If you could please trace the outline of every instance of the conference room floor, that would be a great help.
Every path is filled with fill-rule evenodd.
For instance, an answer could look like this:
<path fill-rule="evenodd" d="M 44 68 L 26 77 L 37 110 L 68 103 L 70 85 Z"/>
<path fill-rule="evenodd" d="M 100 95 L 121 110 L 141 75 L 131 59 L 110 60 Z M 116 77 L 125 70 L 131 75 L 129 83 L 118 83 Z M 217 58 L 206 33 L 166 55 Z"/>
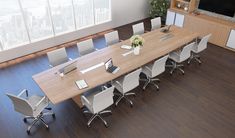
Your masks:
<path fill-rule="evenodd" d="M 161 79 L 160 85 L 160 91 L 156 91 L 155 86 L 149 85 L 145 91 L 142 91 L 143 82 L 141 82 L 139 87 L 132 91 L 138 95 L 132 99 L 134 103 L 134 107 L 130 108 L 129 103 L 122 101 L 117 107 L 113 106 L 111 107 L 113 114 L 104 118 L 109 124 L 109 128 L 105 128 L 102 122 L 97 119 L 92 123 L 91 128 L 87 128 L 86 124 L 89 117 L 85 117 L 78 106 L 71 100 L 66 101 L 56 105 L 52 105 L 53 110 L 56 114 L 56 118 L 54 121 L 51 116 L 44 118 L 50 127 L 49 131 L 45 129 L 43 125 L 37 125 L 33 128 L 29 137 L 26 132 L 27 126 L 23 121 L 21 115 L 15 112 L 9 99 L 5 96 L 5 92 L 16 93 L 22 89 L 27 88 L 31 94 L 43 94 L 33 80 L 31 76 L 49 68 L 46 55 L 35 58 L 0 70 L 0 138 L 6 138 L 10 137 L 14 138 L 35 137 L 41 138 L 52 137 L 76 137 L 85 138 L 89 137 L 94 138 L 112 137 L 123 138 L 160 137 L 158 138 L 179 137 L 196 137 L 205 138 L 216 137 L 220 138 L 225 137 L 235 137 L 235 53 L 212 45 L 210 44 L 207 50 L 203 53 L 201 57 L 203 65 L 193 64 L 184 67 L 185 75 L 176 72 L 171 77 L 168 70 L 158 77 Z M 121 39 L 128 39 L 131 35 L 131 24 L 118 28 Z M 66 50 L 71 58 L 76 58 L 78 55 L 76 46 L 72 46 Z M 95 45 L 98 49 L 104 47 L 105 41 L 103 36 L 94 40 Z M 149 28 L 149 20 L 146 20 L 146 28 Z"/>

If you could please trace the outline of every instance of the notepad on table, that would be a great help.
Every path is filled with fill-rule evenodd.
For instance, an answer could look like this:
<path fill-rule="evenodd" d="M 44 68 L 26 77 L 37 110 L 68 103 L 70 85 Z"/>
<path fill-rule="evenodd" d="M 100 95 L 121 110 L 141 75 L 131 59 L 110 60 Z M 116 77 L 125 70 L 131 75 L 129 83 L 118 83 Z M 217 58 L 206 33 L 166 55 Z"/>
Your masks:
<path fill-rule="evenodd" d="M 130 50 L 132 47 L 127 45 L 122 45 L 121 48 L 124 49 Z"/>
<path fill-rule="evenodd" d="M 78 88 L 81 89 L 87 88 L 88 86 L 85 80 L 79 80 L 75 82 Z"/>

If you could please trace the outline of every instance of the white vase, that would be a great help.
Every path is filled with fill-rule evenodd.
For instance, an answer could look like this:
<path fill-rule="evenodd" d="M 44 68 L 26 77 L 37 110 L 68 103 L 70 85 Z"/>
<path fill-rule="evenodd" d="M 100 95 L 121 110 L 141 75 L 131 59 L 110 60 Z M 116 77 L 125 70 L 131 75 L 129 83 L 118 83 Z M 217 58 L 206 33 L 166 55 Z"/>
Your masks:
<path fill-rule="evenodd" d="M 136 46 L 138 47 L 135 47 L 133 51 L 134 51 L 134 55 L 139 55 L 140 53 L 140 46 Z"/>

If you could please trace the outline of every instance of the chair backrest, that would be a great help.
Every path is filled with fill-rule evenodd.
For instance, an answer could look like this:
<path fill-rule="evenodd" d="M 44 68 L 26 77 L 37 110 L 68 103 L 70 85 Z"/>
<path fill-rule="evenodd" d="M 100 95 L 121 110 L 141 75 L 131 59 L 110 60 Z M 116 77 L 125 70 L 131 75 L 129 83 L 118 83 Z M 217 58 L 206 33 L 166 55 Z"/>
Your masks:
<path fill-rule="evenodd" d="M 83 56 L 90 53 L 95 51 L 94 45 L 92 39 L 90 39 L 77 43 L 77 45 L 79 52 L 80 56 Z"/>
<path fill-rule="evenodd" d="M 107 47 L 108 46 L 112 45 L 119 42 L 119 38 L 118 31 L 115 31 L 108 33 L 104 35 L 105 37 Z"/>
<path fill-rule="evenodd" d="M 125 76 L 122 83 L 124 84 L 122 84 L 123 88 L 123 92 L 125 93 L 137 87 L 138 85 L 139 87 L 139 76 L 142 70 L 141 68 L 139 69 L 138 69 L 132 72 Z"/>
<path fill-rule="evenodd" d="M 114 103 L 113 98 L 113 96 L 114 86 L 113 86 L 109 88 L 107 88 L 101 92 L 95 95 L 93 99 L 93 109 L 94 113 L 97 113 L 105 109 L 110 106 Z"/>
<path fill-rule="evenodd" d="M 132 26 L 133 31 L 133 35 L 139 35 L 144 34 L 144 23 L 142 22 L 137 24 L 136 24 Z"/>
<path fill-rule="evenodd" d="M 195 44 L 195 42 L 193 42 L 189 44 L 184 47 L 180 54 L 180 62 L 182 62 L 186 60 L 191 56 L 191 52 L 192 48 Z"/>
<path fill-rule="evenodd" d="M 198 52 L 200 52 L 206 49 L 207 47 L 208 42 L 212 34 L 207 34 L 209 35 L 204 36 L 196 47 L 193 47 L 197 49 L 195 50 Z"/>
<path fill-rule="evenodd" d="M 7 93 L 6 95 L 10 98 L 13 104 L 15 111 L 16 111 L 26 116 L 33 116 L 33 109 L 32 107 L 26 99 L 16 96 L 12 94 Z"/>
<path fill-rule="evenodd" d="M 151 19 L 151 28 L 152 26 L 151 30 L 157 29 L 161 28 L 161 17 L 156 17 L 158 18 Z"/>
<path fill-rule="evenodd" d="M 55 50 L 47 53 L 48 58 L 50 65 L 54 66 L 53 67 L 64 63 L 68 61 L 69 60 L 66 52 L 65 48 L 62 48 Z"/>
<path fill-rule="evenodd" d="M 160 74 L 164 72 L 165 71 L 165 67 L 167 59 L 168 59 L 169 55 L 165 55 L 167 56 L 162 57 L 154 62 L 154 63 L 151 70 L 152 70 L 152 77 L 155 77 Z"/>

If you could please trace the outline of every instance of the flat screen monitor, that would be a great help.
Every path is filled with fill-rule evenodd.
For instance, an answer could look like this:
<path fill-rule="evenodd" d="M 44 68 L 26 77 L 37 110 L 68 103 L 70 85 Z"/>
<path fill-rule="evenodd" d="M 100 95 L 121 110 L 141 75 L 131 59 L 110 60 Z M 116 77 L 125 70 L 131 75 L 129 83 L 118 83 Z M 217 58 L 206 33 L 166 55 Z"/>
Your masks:
<path fill-rule="evenodd" d="M 200 0 L 199 7 L 197 8 L 204 10 L 220 14 L 227 16 L 234 17 L 235 9 L 235 0 Z"/>

